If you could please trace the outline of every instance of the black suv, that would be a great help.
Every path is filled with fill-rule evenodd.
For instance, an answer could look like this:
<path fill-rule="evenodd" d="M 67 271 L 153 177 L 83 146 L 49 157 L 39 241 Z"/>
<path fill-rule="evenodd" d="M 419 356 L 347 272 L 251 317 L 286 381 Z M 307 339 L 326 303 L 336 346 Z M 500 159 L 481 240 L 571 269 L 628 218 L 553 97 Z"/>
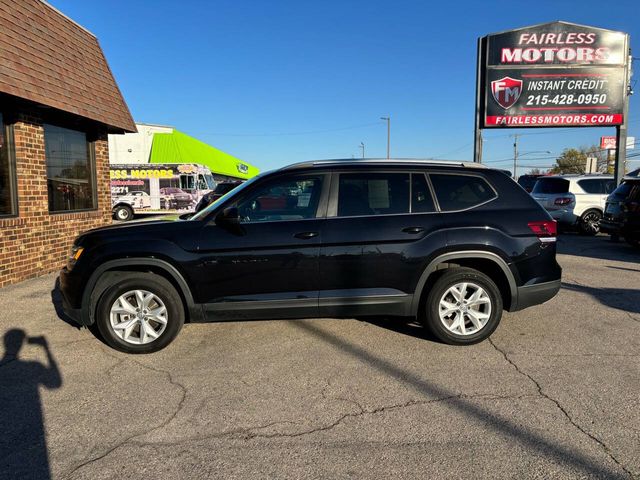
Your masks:
<path fill-rule="evenodd" d="M 615 237 L 623 236 L 630 245 L 636 247 L 640 247 L 640 178 L 636 177 L 626 176 L 622 182 L 607 198 L 604 215 L 600 222 L 600 230 Z"/>
<path fill-rule="evenodd" d="M 188 220 L 179 219 L 109 226 L 90 231 L 76 238 L 67 265 L 59 276 L 66 312 L 83 326 L 95 325 L 109 346 L 135 354 L 160 350 L 173 340 L 185 322 L 279 318 L 384 316 L 416 318 L 428 326 L 437 338 L 451 344 L 471 344 L 487 338 L 497 327 L 504 309 L 514 311 L 551 299 L 560 289 L 561 269 L 556 261 L 556 224 L 542 207 L 505 174 L 476 164 L 411 160 L 349 160 L 300 163 L 261 175 L 236 188 Z"/>

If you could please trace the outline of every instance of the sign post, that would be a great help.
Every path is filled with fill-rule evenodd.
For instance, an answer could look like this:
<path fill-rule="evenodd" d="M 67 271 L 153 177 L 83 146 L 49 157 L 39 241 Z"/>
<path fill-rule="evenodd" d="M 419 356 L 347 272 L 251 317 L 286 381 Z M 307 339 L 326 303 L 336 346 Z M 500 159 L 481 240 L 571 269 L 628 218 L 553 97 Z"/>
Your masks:
<path fill-rule="evenodd" d="M 553 22 L 487 35 L 478 41 L 477 105 L 474 161 L 481 162 L 482 156 L 481 130 L 487 128 L 600 127 L 616 126 L 618 141 L 626 142 L 629 86 L 629 35 L 625 33 L 564 22 Z M 625 149 L 618 147 L 616 155 L 616 171 L 624 171 Z"/>

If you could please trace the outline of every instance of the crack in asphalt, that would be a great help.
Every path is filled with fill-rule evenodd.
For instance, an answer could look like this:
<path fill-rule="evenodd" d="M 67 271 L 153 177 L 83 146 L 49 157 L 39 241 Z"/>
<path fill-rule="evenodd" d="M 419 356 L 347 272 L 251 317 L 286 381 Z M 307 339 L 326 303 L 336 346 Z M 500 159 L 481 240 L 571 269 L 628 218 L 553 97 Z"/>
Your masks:
<path fill-rule="evenodd" d="M 187 395 L 187 390 L 185 386 L 174 379 L 171 372 L 150 366 L 143 363 L 130 357 L 122 358 L 115 356 L 102 349 L 103 353 L 112 358 L 117 360 L 116 364 L 110 366 L 107 370 L 108 373 L 117 365 L 130 361 L 142 367 L 164 375 L 166 376 L 170 384 L 178 387 L 181 392 L 181 398 L 174 412 L 160 424 L 147 430 L 129 436 L 116 444 L 99 455 L 86 460 L 76 466 L 63 477 L 69 478 L 76 472 L 84 467 L 100 460 L 108 456 L 120 447 L 130 442 L 136 438 L 149 434 L 168 425 L 179 413 L 182 409 Z"/>
<path fill-rule="evenodd" d="M 600 445 L 609 458 L 616 464 L 631 478 L 635 478 L 634 474 L 616 458 L 609 447 L 601 440 L 593 434 L 589 432 L 575 421 L 569 414 L 567 410 L 562 406 L 558 400 L 545 393 L 540 383 L 529 374 L 524 371 L 511 359 L 509 357 L 506 352 L 498 347 L 491 337 L 488 341 L 496 351 L 500 353 L 507 362 L 521 375 L 529 379 L 537 388 L 539 396 L 552 402 L 562 413 L 571 424 L 578 430 Z"/>

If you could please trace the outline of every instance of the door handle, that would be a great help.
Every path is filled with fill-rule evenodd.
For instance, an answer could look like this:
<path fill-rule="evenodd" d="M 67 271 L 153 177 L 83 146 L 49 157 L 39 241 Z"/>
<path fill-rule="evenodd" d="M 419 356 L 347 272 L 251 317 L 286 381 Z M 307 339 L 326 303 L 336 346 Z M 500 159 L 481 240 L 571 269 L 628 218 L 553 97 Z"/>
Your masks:
<path fill-rule="evenodd" d="M 294 233 L 294 237 L 301 239 L 310 239 L 315 237 L 318 236 L 318 232 L 303 232 L 295 234 Z"/>
<path fill-rule="evenodd" d="M 402 229 L 403 232 L 411 234 L 417 234 L 421 233 L 425 231 L 425 228 L 421 227 L 407 227 Z"/>

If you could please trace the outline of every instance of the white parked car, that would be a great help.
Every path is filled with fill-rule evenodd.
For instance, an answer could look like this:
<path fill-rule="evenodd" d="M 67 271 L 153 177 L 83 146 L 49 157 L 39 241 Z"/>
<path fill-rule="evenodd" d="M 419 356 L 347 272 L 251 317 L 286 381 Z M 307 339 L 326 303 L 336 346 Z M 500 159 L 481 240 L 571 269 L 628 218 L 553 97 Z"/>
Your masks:
<path fill-rule="evenodd" d="M 541 204 L 561 226 L 570 227 L 578 227 L 583 234 L 594 235 L 599 232 L 599 222 L 603 215 L 607 196 L 616 188 L 613 176 L 600 174 L 568 174 L 564 175 L 543 176 L 538 179 L 531 194 L 535 200 Z"/>

